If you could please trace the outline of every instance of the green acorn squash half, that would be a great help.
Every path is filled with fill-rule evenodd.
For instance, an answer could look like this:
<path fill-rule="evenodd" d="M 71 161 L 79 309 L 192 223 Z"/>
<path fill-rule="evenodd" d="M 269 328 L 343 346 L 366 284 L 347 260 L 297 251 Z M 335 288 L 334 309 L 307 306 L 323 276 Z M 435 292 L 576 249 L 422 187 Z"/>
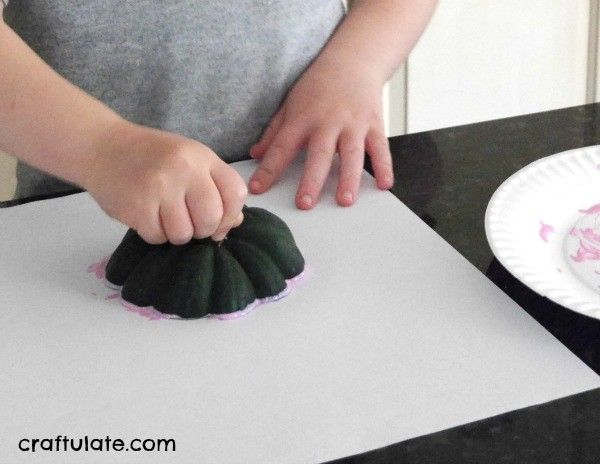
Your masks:
<path fill-rule="evenodd" d="M 297 247 L 291 232 L 283 220 L 265 209 L 243 206 L 244 220 L 240 226 L 231 230 L 225 240 L 217 243 L 209 237 L 201 240 L 193 239 L 185 245 L 177 246 L 171 244 L 149 245 L 132 228 L 128 231 L 108 262 L 106 269 L 106 279 L 113 285 L 122 286 L 121 295 L 124 300 L 138 306 L 151 306 L 163 313 L 177 315 L 183 318 L 198 318 L 211 314 L 225 314 L 240 311 L 255 300 L 274 296 L 286 289 L 286 280 L 298 276 L 304 269 L 304 258 Z"/>

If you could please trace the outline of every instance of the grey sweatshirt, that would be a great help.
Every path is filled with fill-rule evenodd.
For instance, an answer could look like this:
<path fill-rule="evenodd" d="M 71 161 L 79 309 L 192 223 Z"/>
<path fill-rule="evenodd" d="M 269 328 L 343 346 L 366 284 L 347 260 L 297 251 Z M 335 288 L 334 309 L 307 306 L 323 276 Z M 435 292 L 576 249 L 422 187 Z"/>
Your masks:
<path fill-rule="evenodd" d="M 171 131 L 202 141 L 228 162 L 246 158 L 249 147 L 256 142 L 290 87 L 324 45 L 344 15 L 342 0 L 139 0 L 135 1 L 109 0 L 95 1 L 73 0 L 11 0 L 4 10 L 5 21 L 56 71 L 133 122 Z M 21 163 L 18 167 L 17 198 L 69 189 L 74 187 Z"/>

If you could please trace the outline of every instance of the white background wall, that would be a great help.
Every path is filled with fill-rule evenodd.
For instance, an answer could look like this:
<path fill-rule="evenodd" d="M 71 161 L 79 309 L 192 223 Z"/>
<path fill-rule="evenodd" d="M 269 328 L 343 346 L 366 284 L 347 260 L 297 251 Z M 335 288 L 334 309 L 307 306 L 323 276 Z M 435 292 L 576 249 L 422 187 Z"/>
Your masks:
<path fill-rule="evenodd" d="M 598 1 L 579 0 L 440 0 L 432 21 L 408 61 L 406 80 L 405 108 L 401 108 L 402 98 L 397 98 L 395 103 L 390 102 L 390 135 L 426 130 L 582 104 L 586 102 L 586 80 L 588 60 L 588 26 L 591 10 Z M 393 112 L 406 114 L 406 125 L 393 124 Z"/>

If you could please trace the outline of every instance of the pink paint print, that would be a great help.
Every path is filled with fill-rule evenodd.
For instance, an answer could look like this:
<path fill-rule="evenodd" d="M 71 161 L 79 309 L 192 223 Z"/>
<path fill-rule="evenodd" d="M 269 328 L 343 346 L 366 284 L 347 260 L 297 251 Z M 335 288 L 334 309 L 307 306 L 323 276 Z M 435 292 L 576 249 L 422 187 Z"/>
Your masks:
<path fill-rule="evenodd" d="M 120 299 L 120 304 L 128 311 L 136 313 L 149 320 L 173 319 L 177 317 L 164 314 L 156 310 L 152 307 L 143 307 L 137 306 L 128 302 L 124 300 Z"/>
<path fill-rule="evenodd" d="M 553 226 L 548 224 L 546 224 L 542 221 L 539 221 L 540 224 L 539 233 L 540 238 L 545 242 L 549 242 L 549 234 L 554 232 L 555 230 Z"/>
<path fill-rule="evenodd" d="M 106 266 L 109 260 L 109 257 L 105 257 L 105 258 L 98 262 L 90 265 L 87 269 L 87 272 L 92 273 L 94 273 L 97 278 L 100 279 L 104 279 L 106 275 Z"/>
<path fill-rule="evenodd" d="M 307 277 L 308 269 L 306 268 L 299 275 L 291 279 L 287 279 L 285 289 L 277 295 L 270 297 L 255 300 L 243 309 L 232 313 L 222 314 L 209 314 L 205 317 L 221 320 L 232 320 L 237 319 L 248 314 L 260 306 L 268 303 L 276 301 L 288 295 Z M 104 300 L 113 300 L 117 301 L 128 311 L 136 313 L 149 320 L 181 319 L 178 316 L 161 313 L 151 306 L 145 307 L 138 306 L 123 300 L 120 293 L 112 293 L 106 296 Z M 120 287 L 115 286 L 106 280 L 106 266 L 110 257 L 107 257 L 100 261 L 89 266 L 87 271 L 94 274 L 97 279 L 102 280 L 107 287 L 113 290 L 120 290 Z"/>

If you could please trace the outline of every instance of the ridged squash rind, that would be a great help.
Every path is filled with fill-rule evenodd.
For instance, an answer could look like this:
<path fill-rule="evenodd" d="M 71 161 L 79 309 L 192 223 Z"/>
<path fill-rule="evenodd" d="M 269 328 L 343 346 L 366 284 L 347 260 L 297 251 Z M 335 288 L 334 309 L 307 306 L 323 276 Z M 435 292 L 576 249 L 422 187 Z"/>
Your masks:
<path fill-rule="evenodd" d="M 156 245 L 147 244 L 132 228 L 127 232 L 107 263 L 106 278 L 112 285 L 122 286 L 121 295 L 124 300 L 138 306 L 152 306 L 160 312 L 186 318 L 197 318 L 212 314 L 227 314 L 241 310 L 258 298 L 265 298 L 279 295 L 286 287 L 286 280 L 298 276 L 304 269 L 305 262 L 286 223 L 274 214 L 261 208 L 243 206 L 244 220 L 240 226 L 231 230 L 223 242 L 218 243 L 209 238 L 200 240 L 194 239 L 187 244 L 178 246 L 170 244 Z"/>

